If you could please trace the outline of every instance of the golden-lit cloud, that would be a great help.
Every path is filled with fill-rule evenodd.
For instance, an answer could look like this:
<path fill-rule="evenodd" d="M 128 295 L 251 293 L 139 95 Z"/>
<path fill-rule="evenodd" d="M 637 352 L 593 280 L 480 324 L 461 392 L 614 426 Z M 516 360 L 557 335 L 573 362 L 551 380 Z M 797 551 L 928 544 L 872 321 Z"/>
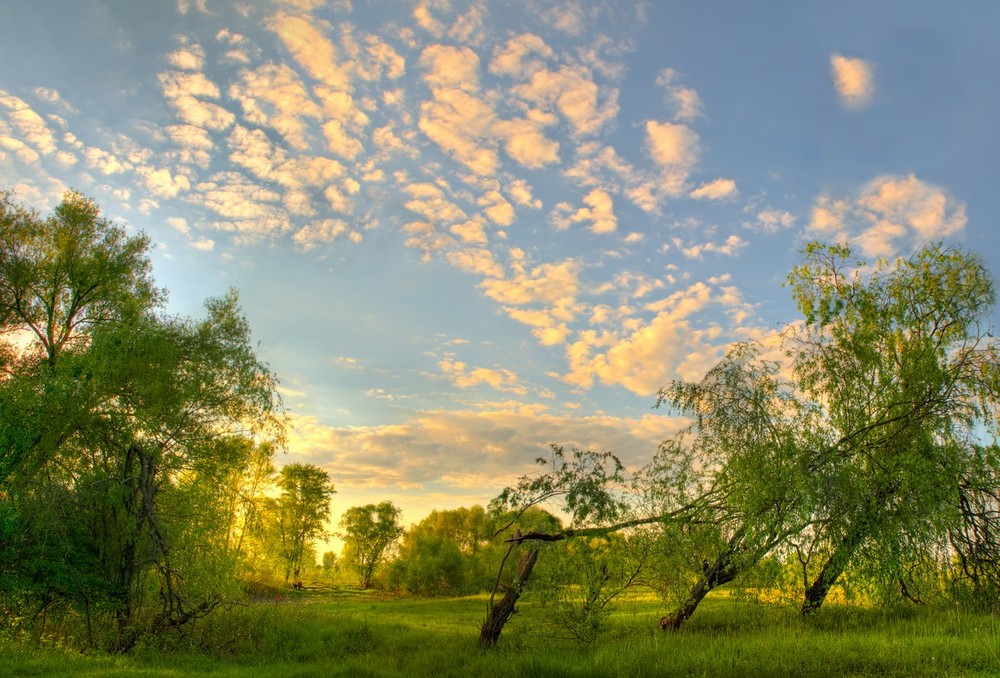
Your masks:
<path fill-rule="evenodd" d="M 618 221 L 614 211 L 614 201 L 608 192 L 600 188 L 596 188 L 583 197 L 583 202 L 586 207 L 582 207 L 562 218 L 557 217 L 557 224 L 571 224 L 586 223 L 591 232 L 596 234 L 613 233 L 618 229 Z"/>
<path fill-rule="evenodd" d="M 236 119 L 234 114 L 215 102 L 221 95 L 220 87 L 201 72 L 191 72 L 172 71 L 159 74 L 160 89 L 168 103 L 185 123 L 210 130 L 221 131 L 228 129 Z"/>
<path fill-rule="evenodd" d="M 833 54 L 830 59 L 830 72 L 834 87 L 842 103 L 847 107 L 853 109 L 860 109 L 869 103 L 874 93 L 874 78 L 872 65 L 863 59 L 846 57 L 839 54 Z"/>
<path fill-rule="evenodd" d="M 563 65 L 557 70 L 545 68 L 532 73 L 528 80 L 514 88 L 514 94 L 544 110 L 560 114 L 569 124 L 571 133 L 575 136 L 591 135 L 597 132 L 617 115 L 619 109 L 616 88 L 601 89 L 593 79 L 593 75 L 588 69 L 578 66 Z"/>
<path fill-rule="evenodd" d="M 487 385 L 497 390 L 511 392 L 523 395 L 528 391 L 521 383 L 517 375 L 510 370 L 499 368 L 468 367 L 464 362 L 447 359 L 439 361 L 438 365 L 445 377 L 458 388 L 465 389 L 481 385 Z"/>
<path fill-rule="evenodd" d="M 650 460 L 660 442 L 687 424 L 684 420 L 650 412 L 633 418 L 604 415 L 566 415 L 550 412 L 546 406 L 516 402 L 486 403 L 481 409 L 452 411 L 446 410 L 417 411 L 400 423 L 372 426 L 331 427 L 312 416 L 291 415 L 288 442 L 289 454 L 329 470 L 337 487 L 378 488 L 380 492 L 422 488 L 433 483 L 480 492 L 485 503 L 519 475 L 534 470 L 534 459 L 545 454 L 552 443 L 585 449 L 616 451 L 628 465 L 637 466 Z M 462 465 L 455 465 L 454 459 L 463 459 Z"/>
<path fill-rule="evenodd" d="M 732 197 L 737 194 L 737 188 L 735 182 L 730 179 L 721 178 L 713 181 L 704 183 L 690 192 L 689 197 L 699 200 L 719 200 Z"/>
<path fill-rule="evenodd" d="M 28 145 L 41 156 L 49 155 L 57 151 L 57 142 L 55 136 L 44 119 L 20 98 L 7 94 L 0 89 L 0 111 L 6 111 L 5 117 L 18 133 L 17 137 L 5 135 L 11 141 L 4 145 L 16 151 Z M 25 153 L 22 157 L 36 160 L 38 156 L 33 156 L 29 153 Z M 12 141 L 21 142 L 16 144 Z"/>
<path fill-rule="evenodd" d="M 555 54 L 542 38 L 534 34 L 526 33 L 511 38 L 502 46 L 496 47 L 489 68 L 490 72 L 499 75 L 505 75 L 525 80 L 535 73 L 545 68 L 548 61 L 554 58 Z"/>
<path fill-rule="evenodd" d="M 700 152 L 699 138 L 696 132 L 684 124 L 679 124 L 649 120 L 645 126 L 648 151 L 656 164 L 662 167 L 686 169 L 695 165 L 698 160 Z"/>
<path fill-rule="evenodd" d="M 347 239 L 353 242 L 360 242 L 361 235 L 349 227 L 343 220 L 335 219 L 324 219 L 317 221 L 311 222 L 297 231 L 292 238 L 295 244 L 304 250 L 310 250 L 320 245 L 332 243 L 340 239 Z"/>
<path fill-rule="evenodd" d="M 731 233 L 723 242 L 719 243 L 710 242 L 699 244 L 683 246 L 678 243 L 678 248 L 686 258 L 693 259 L 700 259 L 705 253 L 712 253 L 724 256 L 733 256 L 742 249 L 748 246 L 748 242 L 737 235 Z"/>
<path fill-rule="evenodd" d="M 296 73 L 286 65 L 267 64 L 255 69 L 247 69 L 242 72 L 239 80 L 228 88 L 228 96 L 242 106 L 244 120 L 254 125 L 271 128 L 279 134 L 291 148 L 302 151 L 310 145 L 307 133 L 311 123 L 322 118 L 322 110 Z"/>
<path fill-rule="evenodd" d="M 205 53 L 203 48 L 196 44 L 192 44 L 180 48 L 169 54 L 167 59 L 171 66 L 180 70 L 195 71 L 199 71 L 203 69 L 205 65 Z"/>
<path fill-rule="evenodd" d="M 967 223 L 965 204 L 947 193 L 941 188 L 925 182 L 912 175 L 881 175 L 863 186 L 856 197 L 836 199 L 823 194 L 815 200 L 807 230 L 815 236 L 834 241 L 847 240 L 854 242 L 869 256 L 889 257 L 906 252 L 924 242 L 947 238 L 961 231 Z"/>
<path fill-rule="evenodd" d="M 578 333 L 577 340 L 565 349 L 570 371 L 563 377 L 568 383 L 583 388 L 591 388 L 596 381 L 606 385 L 616 385 L 640 395 L 650 395 L 676 377 L 697 381 L 724 353 L 725 343 L 720 341 L 722 330 L 717 325 L 699 326 L 694 323 L 696 315 L 711 305 L 730 307 L 742 303 L 732 289 L 716 289 L 711 284 L 698 283 L 645 306 L 655 314 L 650 320 L 628 323 L 624 332 L 588 330 Z"/>
<path fill-rule="evenodd" d="M 292 55 L 298 65 L 303 68 L 311 78 L 335 90 L 349 92 L 354 88 L 349 68 L 342 61 L 334 44 L 321 28 L 313 24 L 304 16 L 280 13 L 270 21 L 270 28 L 275 32 Z"/>

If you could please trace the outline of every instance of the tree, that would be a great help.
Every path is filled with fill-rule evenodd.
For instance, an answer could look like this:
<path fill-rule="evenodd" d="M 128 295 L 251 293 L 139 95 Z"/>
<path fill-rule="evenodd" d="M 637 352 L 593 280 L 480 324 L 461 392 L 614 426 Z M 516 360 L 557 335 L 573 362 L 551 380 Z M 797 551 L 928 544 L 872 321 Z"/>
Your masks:
<path fill-rule="evenodd" d="M 390 548 L 405 532 L 400 522 L 401 510 L 388 501 L 349 508 L 340 520 L 341 536 L 345 542 L 345 553 L 351 560 L 360 577 L 360 585 L 362 589 L 370 588 L 375 570 L 385 560 Z"/>
<path fill-rule="evenodd" d="M 335 490 L 327 472 L 315 465 L 294 463 L 282 467 L 279 473 L 277 483 L 282 492 L 277 501 L 277 522 L 281 543 L 281 555 L 285 565 L 285 582 L 291 578 L 299 580 L 305 553 L 311 550 L 313 542 L 327 535 L 324 526 L 330 515 L 330 502 Z"/>
<path fill-rule="evenodd" d="M 993 281 L 979 257 L 934 243 L 907 259 L 880 261 L 872 268 L 854 259 L 848 246 L 808 246 L 803 262 L 788 278 L 806 322 L 793 341 L 798 387 L 823 409 L 828 439 L 834 442 L 815 453 L 811 466 L 834 487 L 816 507 L 816 522 L 830 548 L 804 595 L 803 613 L 816 611 L 855 555 L 865 551 L 870 558 L 900 552 L 900 542 L 927 543 L 940 537 L 961 518 L 958 511 L 962 489 L 972 477 L 985 478 L 994 459 L 982 453 L 982 439 L 995 449 L 1000 373 L 1000 355 L 988 332 L 988 315 L 995 301 Z M 902 576 L 898 561 L 889 563 L 894 577 Z"/>
<path fill-rule="evenodd" d="M 936 243 L 909 258 L 869 265 L 853 259 L 849 247 L 812 244 L 803 250 L 803 263 L 792 271 L 788 280 L 805 321 L 774 342 L 737 344 L 698 383 L 676 381 L 659 392 L 658 402 L 689 418 L 690 426 L 664 443 L 651 463 L 630 477 L 614 455 L 575 451 L 571 459 L 556 447 L 548 472 L 526 477 L 498 497 L 497 504 L 513 511 L 557 499 L 571 519 L 570 527 L 555 532 L 513 535 L 509 543 L 550 542 L 658 527 L 667 549 L 683 554 L 665 558 L 691 583 L 690 592 L 660 623 L 665 630 L 680 627 L 710 590 L 734 580 L 776 548 L 799 548 L 806 582 L 802 613 L 816 611 L 850 562 L 863 558 L 878 576 L 900 582 L 904 595 L 908 550 L 937 548 L 943 539 L 951 539 L 970 579 L 987 580 L 986 558 L 969 556 L 999 551 L 982 543 L 991 526 L 997 525 L 997 421 L 1000 361 L 986 321 L 993 302 L 993 282 L 978 257 Z"/>
<path fill-rule="evenodd" d="M 127 651 L 143 632 L 176 628 L 212 610 L 222 597 L 214 578 L 200 579 L 192 569 L 196 551 L 211 548 L 207 531 L 195 534 L 183 526 L 200 507 L 181 500 L 183 483 L 196 467 L 224 449 L 215 442 L 226 435 L 270 438 L 280 445 L 283 426 L 274 375 L 256 357 L 236 293 L 206 302 L 207 316 L 201 320 L 165 316 L 158 311 L 165 295 L 153 285 L 146 236 L 127 236 L 124 229 L 101 217 L 97 207 L 81 195 L 70 193 L 48 219 L 15 205 L 7 193 L 0 200 L 0 329 L 5 335 L 17 332 L 33 339 L 25 351 L 5 350 L 4 377 L 0 382 L 0 490 L 6 535 L 0 547 L 0 566 L 6 586 L 45 608 L 55 601 L 67 601 L 84 611 L 91 629 L 92 611 L 109 610 L 115 628 L 110 649 Z"/>

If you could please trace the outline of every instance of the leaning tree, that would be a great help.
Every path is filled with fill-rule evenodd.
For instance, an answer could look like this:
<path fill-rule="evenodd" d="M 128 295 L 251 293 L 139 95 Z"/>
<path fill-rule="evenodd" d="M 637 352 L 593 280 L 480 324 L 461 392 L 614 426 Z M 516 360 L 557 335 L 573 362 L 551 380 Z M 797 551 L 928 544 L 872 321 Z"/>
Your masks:
<path fill-rule="evenodd" d="M 554 532 L 517 534 L 508 539 L 514 545 L 655 528 L 661 534 L 661 558 L 686 568 L 691 590 L 660 623 L 665 630 L 680 627 L 710 590 L 732 581 L 778 547 L 809 542 L 802 613 L 815 612 L 851 562 L 864 558 L 885 576 L 903 579 L 905 566 L 899 555 L 915 545 L 928 548 L 950 537 L 968 573 L 988 572 L 989 528 L 997 525 L 997 406 L 1000 393 L 1000 359 L 988 325 L 994 299 L 992 278 L 978 257 L 956 248 L 931 243 L 909 258 L 870 264 L 855 258 L 848 245 L 808 244 L 787 280 L 804 319 L 769 342 L 736 344 L 699 382 L 675 381 L 660 391 L 657 403 L 688 419 L 688 427 L 664 442 L 650 464 L 630 474 L 614 455 L 577 451 L 568 459 L 558 447 L 546 472 L 525 477 L 498 497 L 494 505 L 509 511 L 554 501 L 571 520 L 568 528 Z M 539 554 L 533 547 L 524 557 L 524 573 L 508 591 L 521 591 Z"/>

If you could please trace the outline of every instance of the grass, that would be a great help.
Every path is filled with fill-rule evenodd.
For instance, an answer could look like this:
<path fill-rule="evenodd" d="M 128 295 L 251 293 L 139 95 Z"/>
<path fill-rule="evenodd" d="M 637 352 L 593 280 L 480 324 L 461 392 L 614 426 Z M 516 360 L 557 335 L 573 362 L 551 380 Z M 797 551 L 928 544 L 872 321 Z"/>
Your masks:
<path fill-rule="evenodd" d="M 475 643 L 485 608 L 485 597 L 450 599 L 384 599 L 374 595 L 342 592 L 300 595 L 281 602 L 266 602 L 232 609 L 201 621 L 188 635 L 140 647 L 126 657 L 71 651 L 51 645 L 0 644 L 0 675 L 35 676 L 392 676 L 475 677 L 519 676 L 1000 676 L 1000 621 L 995 616 L 939 609 L 876 610 L 828 606 L 814 619 L 802 621 L 792 608 L 736 602 L 719 596 L 707 599 L 686 627 L 675 633 L 660 632 L 657 623 L 663 606 L 654 599 L 633 600 L 617 609 L 597 642 L 587 647 L 538 632 L 542 611 L 527 604 L 511 621 L 496 649 L 484 653 Z"/>

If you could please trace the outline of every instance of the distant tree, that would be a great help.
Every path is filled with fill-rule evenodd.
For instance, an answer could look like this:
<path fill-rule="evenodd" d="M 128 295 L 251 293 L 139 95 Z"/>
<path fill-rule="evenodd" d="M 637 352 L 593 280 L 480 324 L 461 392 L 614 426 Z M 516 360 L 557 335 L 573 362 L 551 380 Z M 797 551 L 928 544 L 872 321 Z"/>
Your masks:
<path fill-rule="evenodd" d="M 350 559 L 360 577 L 360 585 L 362 589 L 370 588 L 375 570 L 383 562 L 391 547 L 405 532 L 400 522 L 401 510 L 388 501 L 349 508 L 344 514 L 340 522 L 341 536 L 345 542 L 345 553 Z"/>
<path fill-rule="evenodd" d="M 431 512 L 427 517 L 407 530 L 402 539 L 398 554 L 391 567 L 391 578 L 393 585 L 421 595 L 459 595 L 485 591 L 492 584 L 493 564 L 490 560 L 495 550 L 495 519 L 481 506 Z"/>
<path fill-rule="evenodd" d="M 295 463 L 284 466 L 279 472 L 277 483 L 281 493 L 276 503 L 278 533 L 280 538 L 282 559 L 285 565 L 285 582 L 292 578 L 299 579 L 307 552 L 311 553 L 313 542 L 327 535 L 324 525 L 330 515 L 330 502 L 335 490 L 327 472 L 315 465 Z"/>
<path fill-rule="evenodd" d="M 337 554 L 332 551 L 325 551 L 322 556 L 322 566 L 324 573 L 328 576 L 332 575 L 335 571 L 337 566 Z"/>

